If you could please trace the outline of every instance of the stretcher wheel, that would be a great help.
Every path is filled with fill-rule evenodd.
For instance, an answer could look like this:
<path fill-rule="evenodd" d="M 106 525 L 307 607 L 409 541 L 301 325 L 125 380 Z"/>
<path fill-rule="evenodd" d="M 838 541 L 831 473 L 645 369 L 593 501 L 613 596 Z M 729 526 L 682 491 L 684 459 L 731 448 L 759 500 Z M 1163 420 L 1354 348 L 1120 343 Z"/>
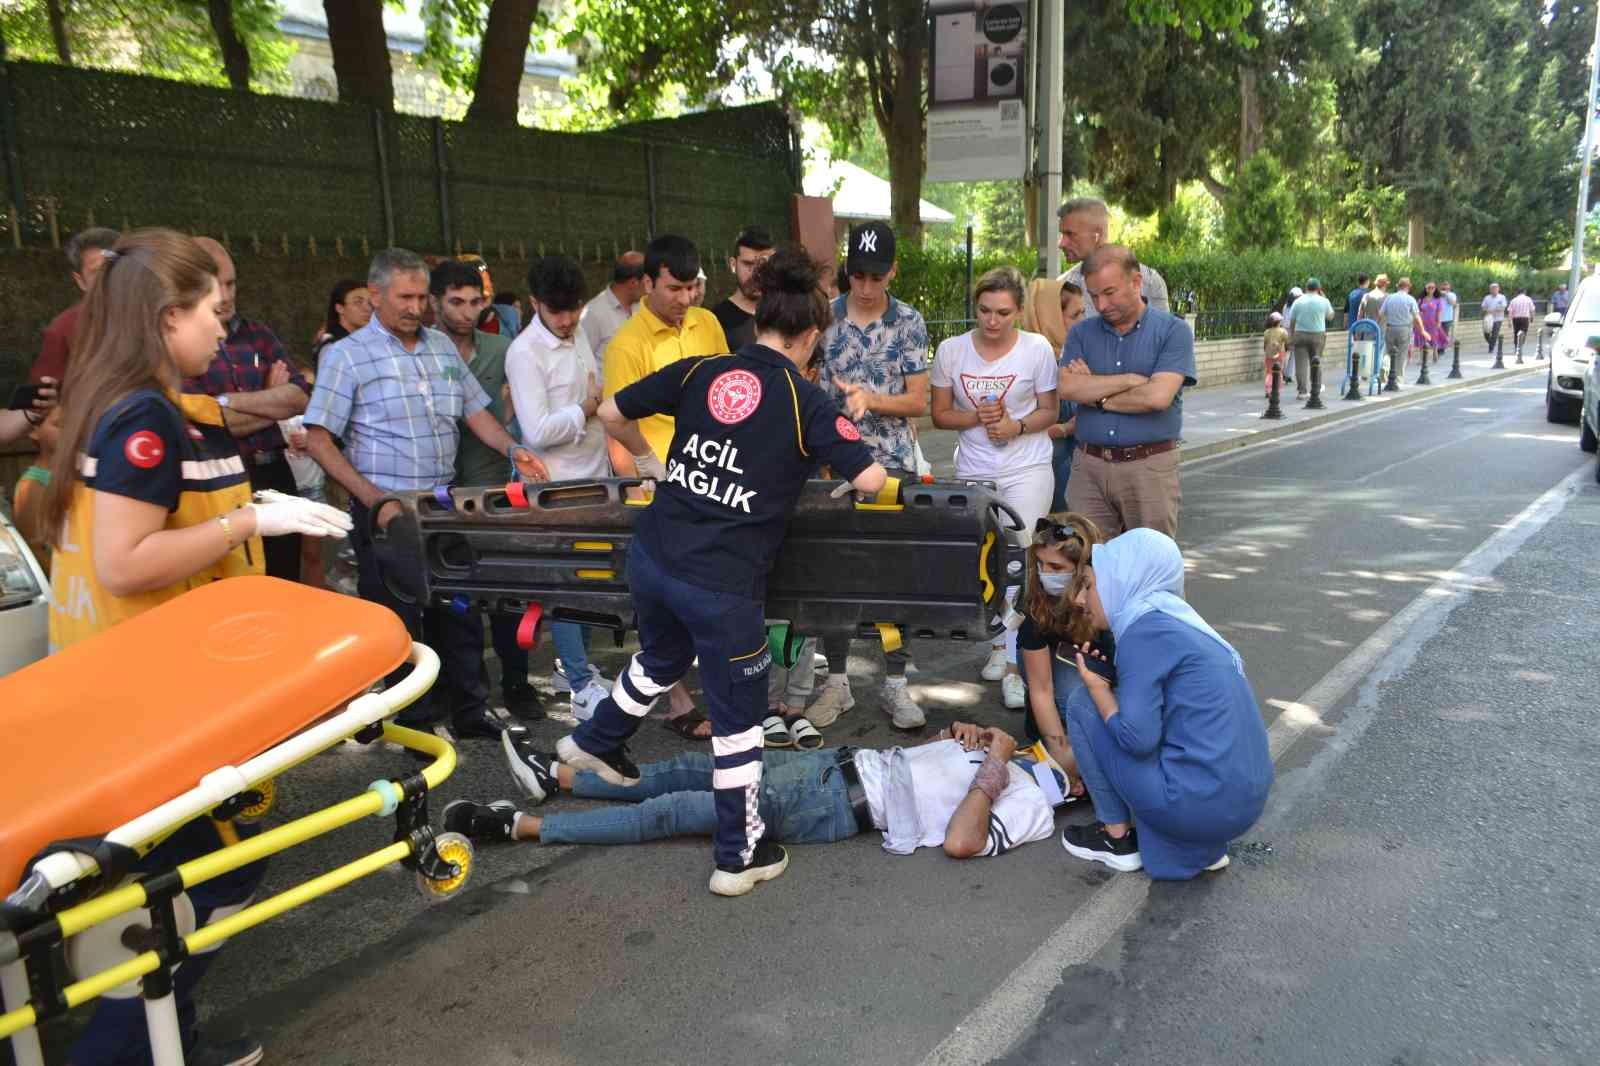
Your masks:
<path fill-rule="evenodd" d="M 235 816 L 235 820 L 247 823 L 253 823 L 263 818 L 275 807 L 278 796 L 275 779 L 268 779 L 255 784 L 251 790 L 261 797 L 258 802 L 242 807 Z"/>
<path fill-rule="evenodd" d="M 473 844 L 464 835 L 454 832 L 446 832 L 434 837 L 434 847 L 438 856 L 444 862 L 455 864 L 459 870 L 455 876 L 434 880 L 419 871 L 417 875 L 418 888 L 422 895 L 430 901 L 444 901 L 460 891 L 469 878 L 474 858 Z"/>

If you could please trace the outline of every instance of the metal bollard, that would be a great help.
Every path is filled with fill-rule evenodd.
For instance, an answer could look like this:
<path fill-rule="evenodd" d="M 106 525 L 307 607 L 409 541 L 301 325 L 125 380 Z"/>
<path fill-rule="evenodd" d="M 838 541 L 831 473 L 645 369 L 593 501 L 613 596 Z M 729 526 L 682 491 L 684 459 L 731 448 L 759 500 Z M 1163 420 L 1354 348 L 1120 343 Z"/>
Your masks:
<path fill-rule="evenodd" d="M 1504 337 L 1502 332 L 1494 336 L 1493 341 L 1495 359 L 1491 369 L 1498 370 L 1502 370 L 1506 368 L 1503 359 L 1503 349 Z"/>
<path fill-rule="evenodd" d="M 1460 379 L 1463 377 L 1460 366 L 1460 341 L 1456 340 L 1453 344 L 1452 366 L 1450 371 L 1447 376 L 1448 379 Z"/>
<path fill-rule="evenodd" d="M 1281 375 L 1281 363 L 1274 363 L 1271 369 L 1271 383 L 1267 408 L 1261 417 L 1270 420 L 1281 420 L 1284 416 L 1280 403 Z"/>
<path fill-rule="evenodd" d="M 1417 385 L 1430 385 L 1431 381 L 1429 375 L 1429 359 L 1430 349 L 1424 346 L 1421 350 L 1421 367 L 1419 377 L 1416 382 Z"/>
<path fill-rule="evenodd" d="M 1361 392 L 1361 384 L 1364 376 L 1362 372 L 1360 354 L 1352 344 L 1351 356 L 1349 363 L 1349 372 L 1348 389 L 1342 399 L 1360 401 L 1364 399 Z M 1377 358 L 1377 344 L 1374 342 L 1374 358 Z"/>
<path fill-rule="evenodd" d="M 1325 408 L 1321 396 L 1320 355 L 1314 353 L 1310 360 L 1310 396 L 1303 408 L 1313 410 L 1319 410 Z"/>

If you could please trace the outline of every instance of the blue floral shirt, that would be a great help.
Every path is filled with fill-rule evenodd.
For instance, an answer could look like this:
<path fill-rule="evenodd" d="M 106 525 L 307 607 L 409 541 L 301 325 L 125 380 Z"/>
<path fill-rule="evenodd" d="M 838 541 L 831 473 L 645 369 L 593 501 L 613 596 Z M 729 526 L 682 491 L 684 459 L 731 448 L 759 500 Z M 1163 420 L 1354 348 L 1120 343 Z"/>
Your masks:
<path fill-rule="evenodd" d="M 928 372 L 928 333 L 921 313 L 890 296 L 883 315 L 863 330 L 848 319 L 844 295 L 833 303 L 834 322 L 822 337 L 823 363 L 818 382 L 842 411 L 845 407 L 844 384 L 860 385 L 891 396 L 905 394 L 907 378 Z M 890 469 L 915 471 L 915 442 L 910 418 L 867 413 L 855 424 L 875 461 Z"/>

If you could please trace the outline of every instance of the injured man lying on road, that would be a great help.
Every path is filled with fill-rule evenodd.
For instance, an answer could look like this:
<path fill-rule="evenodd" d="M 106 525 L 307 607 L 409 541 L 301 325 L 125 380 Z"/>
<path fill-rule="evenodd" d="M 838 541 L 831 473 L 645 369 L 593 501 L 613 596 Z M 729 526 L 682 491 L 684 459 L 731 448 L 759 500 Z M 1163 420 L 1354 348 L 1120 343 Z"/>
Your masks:
<path fill-rule="evenodd" d="M 883 833 L 883 848 L 898 855 L 937 845 L 954 858 L 999 855 L 1023 843 L 1045 839 L 1053 830 L 1053 807 L 1082 799 L 1069 796 L 1066 776 L 1036 748 L 1018 753 L 1015 740 L 1002 730 L 958 722 L 932 740 L 916 747 L 879 750 L 842 748 L 800 752 L 768 751 L 759 810 L 773 838 L 780 843 L 828 843 L 871 830 Z M 523 731 L 509 731 L 502 740 L 514 778 L 535 804 L 564 790 L 579 798 L 621 801 L 628 805 L 535 816 L 506 800 L 485 804 L 459 799 L 444 809 L 445 826 L 479 841 L 521 841 L 554 844 L 628 844 L 681 835 L 709 835 L 716 825 L 712 754 L 693 752 L 640 767 L 638 784 L 617 787 L 590 771 L 577 771 L 534 749 Z"/>

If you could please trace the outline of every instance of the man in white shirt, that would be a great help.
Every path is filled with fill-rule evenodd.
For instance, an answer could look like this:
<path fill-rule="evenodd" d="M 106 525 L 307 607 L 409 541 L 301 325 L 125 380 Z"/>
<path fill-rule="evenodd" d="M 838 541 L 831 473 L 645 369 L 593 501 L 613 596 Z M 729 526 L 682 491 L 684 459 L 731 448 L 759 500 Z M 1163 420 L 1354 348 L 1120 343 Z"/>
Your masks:
<path fill-rule="evenodd" d="M 523 442 L 536 441 L 554 482 L 610 477 L 611 471 L 604 429 L 596 415 L 602 392 L 594 356 L 580 323 L 585 285 L 579 265 L 568 256 L 548 256 L 533 263 L 528 278 L 533 315 L 505 354 L 505 371 L 516 422 Z M 551 625 L 551 636 L 561 667 L 561 675 L 570 687 L 573 713 L 582 720 L 590 716 L 609 688 L 587 660 L 590 627 L 558 622 Z"/>
<path fill-rule="evenodd" d="M 1513 342 L 1518 362 L 1523 362 L 1523 347 L 1536 311 L 1536 305 L 1524 288 L 1519 288 L 1515 297 L 1510 300 L 1507 310 L 1512 323 Z"/>
<path fill-rule="evenodd" d="M 1109 212 L 1104 200 L 1093 197 L 1068 199 L 1058 211 L 1060 237 L 1058 244 L 1066 260 L 1076 264 L 1061 275 L 1059 280 L 1077 285 L 1080 291 L 1087 292 L 1083 275 L 1083 264 L 1093 252 L 1106 243 L 1109 226 Z M 1142 291 L 1146 305 L 1164 312 L 1169 311 L 1168 287 L 1163 277 L 1152 267 L 1141 262 Z M 1085 320 L 1099 315 L 1092 302 L 1086 299 L 1084 309 Z"/>
<path fill-rule="evenodd" d="M 1508 309 L 1508 301 L 1502 293 L 1498 283 L 1492 283 L 1489 288 L 1489 294 L 1482 299 L 1481 306 L 1483 315 L 1482 326 L 1489 353 L 1494 353 L 1501 343 L 1501 334 Z"/>
<path fill-rule="evenodd" d="M 581 327 L 592 351 L 598 370 L 602 368 L 605 350 L 611 339 L 635 311 L 644 291 L 644 255 L 636 251 L 627 251 L 618 256 L 614 265 L 612 282 L 584 306 L 581 318 Z"/>
<path fill-rule="evenodd" d="M 760 809 L 772 839 L 786 843 L 829 843 L 870 831 L 882 832 L 884 850 L 905 855 L 921 847 L 940 847 L 954 859 L 995 855 L 1053 834 L 1054 807 L 1082 801 L 1087 793 L 1071 794 L 1067 777 L 1054 763 L 1017 753 L 1015 740 L 999 728 L 954 722 L 948 731 L 919 746 L 878 751 L 844 748 L 797 752 L 768 750 Z M 521 732 L 503 744 L 514 779 L 535 805 L 563 790 L 581 798 L 633 803 L 633 807 L 605 807 L 537 816 L 521 812 L 509 799 L 483 805 L 460 799 L 445 808 L 445 827 L 483 841 L 603 844 L 635 843 L 677 835 L 709 835 L 715 824 L 711 754 L 695 752 L 639 767 L 640 783 L 626 787 L 611 785 L 591 771 L 577 771 L 542 752 Z"/>

